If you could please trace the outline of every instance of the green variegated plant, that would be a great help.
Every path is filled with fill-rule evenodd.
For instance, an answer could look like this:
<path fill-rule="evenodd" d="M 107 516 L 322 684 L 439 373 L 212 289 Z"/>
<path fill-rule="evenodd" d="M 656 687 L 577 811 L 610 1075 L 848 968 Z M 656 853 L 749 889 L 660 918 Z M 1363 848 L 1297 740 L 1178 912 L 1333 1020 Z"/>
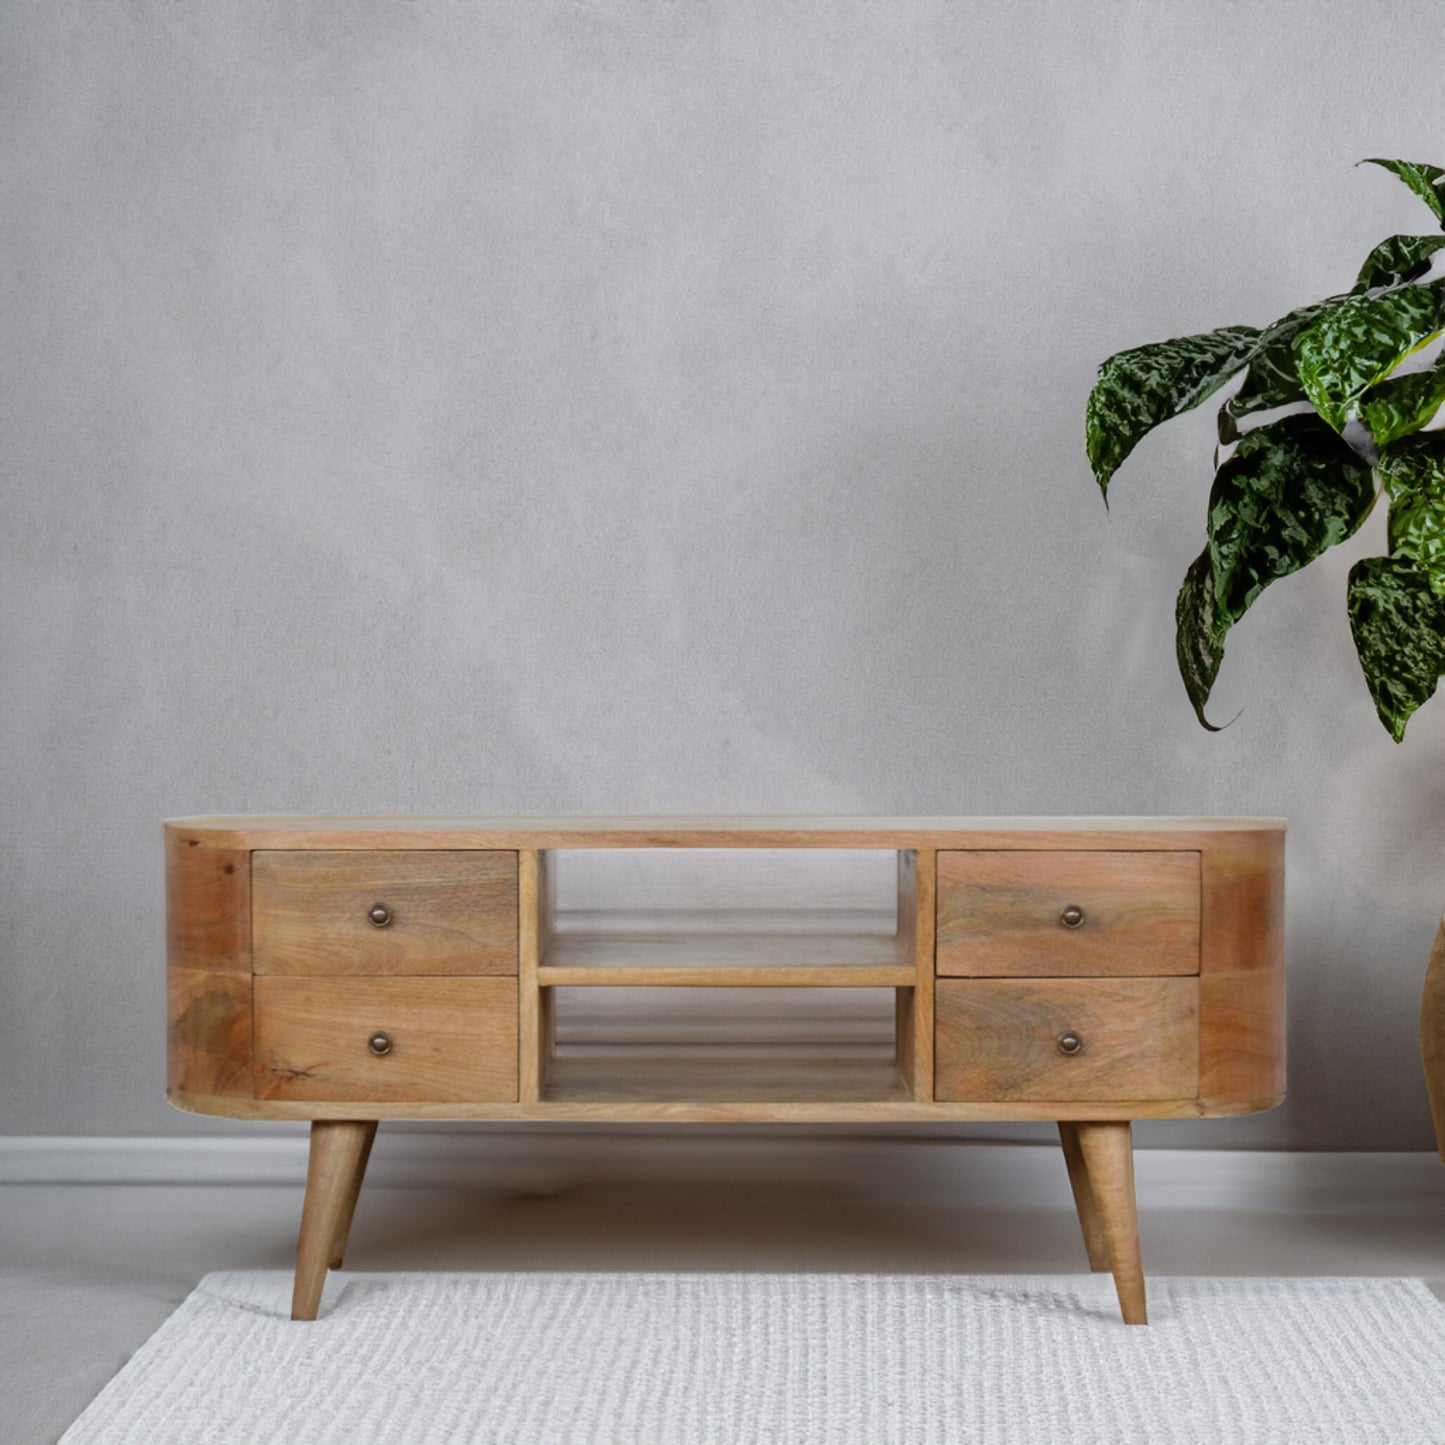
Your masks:
<path fill-rule="evenodd" d="M 1298 570 L 1361 527 L 1383 488 L 1388 504 L 1388 556 L 1361 559 L 1348 575 L 1347 610 L 1356 649 L 1379 716 L 1398 743 L 1413 712 L 1432 695 L 1445 668 L 1445 352 L 1421 370 L 1428 348 L 1445 334 L 1444 234 L 1392 236 L 1370 252 L 1352 290 L 1293 311 L 1264 329 L 1236 326 L 1123 351 L 1103 363 L 1087 406 L 1087 452 L 1101 491 L 1141 438 L 1162 422 L 1196 407 L 1242 373 L 1242 383 L 1220 407 L 1216 469 L 1207 518 L 1208 543 L 1186 574 L 1176 605 L 1176 650 L 1184 684 L 1201 724 L 1214 731 L 1204 713 L 1230 630 L 1269 583 Z M 1445 230 L 1445 169 L 1375 158 L 1423 199 Z"/>

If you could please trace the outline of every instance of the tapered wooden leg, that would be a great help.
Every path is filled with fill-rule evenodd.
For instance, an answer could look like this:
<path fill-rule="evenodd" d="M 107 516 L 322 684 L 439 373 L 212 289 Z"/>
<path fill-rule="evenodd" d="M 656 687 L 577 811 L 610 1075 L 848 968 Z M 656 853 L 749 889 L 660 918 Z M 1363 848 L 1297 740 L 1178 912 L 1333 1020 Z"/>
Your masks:
<path fill-rule="evenodd" d="M 1101 1219 L 1095 1202 L 1089 1177 L 1079 1141 L 1078 1127 L 1074 1122 L 1060 1121 L 1058 1127 L 1069 1178 L 1091 1269 L 1095 1272 L 1107 1272 L 1110 1268 L 1109 1256 Z"/>
<path fill-rule="evenodd" d="M 1145 1284 L 1138 1234 L 1130 1122 L 1078 1122 L 1076 1129 L 1093 1199 L 1099 1215 L 1123 1318 L 1126 1324 L 1147 1324 Z"/>
<path fill-rule="evenodd" d="M 345 1203 L 329 1253 L 328 1266 L 331 1270 L 339 1269 L 343 1263 L 353 1219 L 378 1127 L 377 1121 L 368 1121 L 365 1126 L 366 1132 L 360 1155 L 350 1182 Z"/>
<path fill-rule="evenodd" d="M 317 1314 L 332 1247 L 345 1213 L 353 1182 L 359 1178 L 359 1166 L 374 1125 L 359 1121 L 314 1121 L 311 1126 L 309 1165 L 298 1247 L 292 1311 L 292 1320 L 314 1320 Z"/>

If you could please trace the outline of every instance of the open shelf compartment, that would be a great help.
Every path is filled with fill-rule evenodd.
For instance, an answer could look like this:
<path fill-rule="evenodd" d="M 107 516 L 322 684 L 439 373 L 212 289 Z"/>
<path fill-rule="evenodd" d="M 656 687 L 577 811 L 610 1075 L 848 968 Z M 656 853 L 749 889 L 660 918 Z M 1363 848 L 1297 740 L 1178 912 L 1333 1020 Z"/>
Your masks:
<path fill-rule="evenodd" d="M 524 886 L 522 1095 L 542 1103 L 653 1107 L 896 1103 L 931 1097 L 932 926 L 920 934 L 920 919 L 931 906 L 931 871 L 921 898 L 918 857 L 912 850 L 796 849 L 653 849 L 643 847 L 538 851 L 526 864 L 535 883 Z"/>
<path fill-rule="evenodd" d="M 912 928 L 912 855 L 880 850 L 754 849 L 659 850 L 642 849 L 559 850 L 541 855 L 538 983 L 542 986 L 909 987 L 917 975 Z"/>
<path fill-rule="evenodd" d="M 896 990 L 780 987 L 719 990 L 676 986 L 612 990 L 563 986 L 546 990 L 549 1018 L 542 1073 L 544 1101 L 575 1103 L 842 1103 L 907 1101 L 913 1097 L 900 1066 Z"/>

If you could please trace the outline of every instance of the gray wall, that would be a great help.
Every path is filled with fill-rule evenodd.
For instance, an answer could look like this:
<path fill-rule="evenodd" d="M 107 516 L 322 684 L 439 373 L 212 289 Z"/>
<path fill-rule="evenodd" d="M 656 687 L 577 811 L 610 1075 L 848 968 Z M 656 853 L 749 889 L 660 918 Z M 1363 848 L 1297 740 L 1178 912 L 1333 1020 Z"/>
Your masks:
<path fill-rule="evenodd" d="M 1445 701 L 1425 709 L 1398 750 L 1371 715 L 1342 608 L 1349 562 L 1381 547 L 1382 526 L 1266 595 L 1232 640 L 1214 712 L 1239 721 L 1216 737 L 1195 726 L 1173 667 L 1172 599 L 1202 537 L 1212 423 L 1208 409 L 1142 444 L 1103 511 L 1082 455 L 1082 408 L 1097 362 L 1117 348 L 1226 323 L 1263 321 L 1349 283 L 1366 250 L 1390 231 L 1430 229 L 1422 206 L 1363 155 L 1445 161 L 1437 3 L 964 3 L 22 4 L 0 10 L 0 463 L 4 477 L 0 1132 L 111 1134 L 231 1128 L 170 1114 L 162 1100 L 160 818 L 203 811 L 1262 813 L 1288 817 L 1292 1099 L 1266 1117 L 1147 1129 L 1144 1142 L 1246 1147 L 1427 1147 L 1415 1028 L 1420 976 L 1444 895 Z"/>

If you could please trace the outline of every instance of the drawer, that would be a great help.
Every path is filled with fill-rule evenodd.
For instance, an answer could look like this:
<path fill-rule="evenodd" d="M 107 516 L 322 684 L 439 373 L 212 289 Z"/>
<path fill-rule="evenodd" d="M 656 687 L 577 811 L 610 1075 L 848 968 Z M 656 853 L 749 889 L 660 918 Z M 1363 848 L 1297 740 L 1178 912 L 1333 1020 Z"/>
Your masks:
<path fill-rule="evenodd" d="M 991 977 L 1187 975 L 1199 972 L 1200 892 L 1199 853 L 1188 851 L 1112 852 L 1080 851 L 946 851 L 938 853 L 936 963 L 940 975 Z"/>
<path fill-rule="evenodd" d="M 518 970 L 518 869 L 516 852 L 483 850 L 359 850 L 355 851 L 258 851 L 252 854 L 253 967 L 257 974 L 302 975 L 515 975 Z"/>
<path fill-rule="evenodd" d="M 254 982 L 254 1068 L 256 1097 L 264 1099 L 390 1102 L 515 1102 L 518 1097 L 518 994 L 515 980 L 495 978 L 257 978 Z"/>
<path fill-rule="evenodd" d="M 940 980 L 936 986 L 936 1098 L 942 1101 L 1100 1101 L 1186 1099 L 1196 1096 L 1198 1084 L 1198 979 L 1162 979 Z"/>

